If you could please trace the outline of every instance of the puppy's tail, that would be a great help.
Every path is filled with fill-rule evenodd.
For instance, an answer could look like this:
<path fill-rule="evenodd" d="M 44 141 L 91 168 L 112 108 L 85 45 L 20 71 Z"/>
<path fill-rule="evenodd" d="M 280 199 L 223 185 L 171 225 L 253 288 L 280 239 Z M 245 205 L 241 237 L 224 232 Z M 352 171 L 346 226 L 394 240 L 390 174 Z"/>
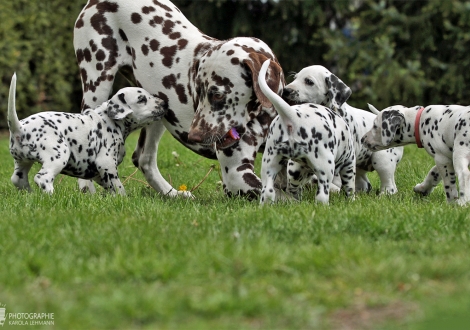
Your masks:
<path fill-rule="evenodd" d="M 16 91 L 16 74 L 15 72 L 12 78 L 9 92 L 8 109 L 7 119 L 9 128 L 11 134 L 20 133 L 20 129 L 21 125 L 18 119 L 16 111 L 16 101 L 15 97 Z"/>
<path fill-rule="evenodd" d="M 263 64 L 260 70 L 258 78 L 258 83 L 260 88 L 263 93 L 269 100 L 271 102 L 281 118 L 286 125 L 292 127 L 292 123 L 295 122 L 294 116 L 296 116 L 295 111 L 292 110 L 288 103 L 284 101 L 281 97 L 271 90 L 267 84 L 265 79 L 266 75 L 270 62 L 269 58 Z"/>
<path fill-rule="evenodd" d="M 379 110 L 378 110 L 372 105 L 368 103 L 368 108 L 369 106 L 370 111 L 376 115 L 378 115 L 380 113 Z"/>

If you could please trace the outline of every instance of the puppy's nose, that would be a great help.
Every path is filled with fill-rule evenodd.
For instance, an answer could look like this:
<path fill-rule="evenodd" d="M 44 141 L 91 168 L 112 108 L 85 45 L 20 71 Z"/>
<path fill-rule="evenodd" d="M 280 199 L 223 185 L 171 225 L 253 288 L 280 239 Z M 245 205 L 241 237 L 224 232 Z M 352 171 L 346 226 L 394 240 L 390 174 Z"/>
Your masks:
<path fill-rule="evenodd" d="M 282 93 L 282 97 L 284 98 L 288 97 L 294 92 L 293 89 L 289 88 L 284 88 Z"/>
<path fill-rule="evenodd" d="M 195 142 L 197 143 L 202 142 L 202 133 L 200 131 L 196 130 L 190 130 L 189 134 L 188 135 L 188 141 Z"/>

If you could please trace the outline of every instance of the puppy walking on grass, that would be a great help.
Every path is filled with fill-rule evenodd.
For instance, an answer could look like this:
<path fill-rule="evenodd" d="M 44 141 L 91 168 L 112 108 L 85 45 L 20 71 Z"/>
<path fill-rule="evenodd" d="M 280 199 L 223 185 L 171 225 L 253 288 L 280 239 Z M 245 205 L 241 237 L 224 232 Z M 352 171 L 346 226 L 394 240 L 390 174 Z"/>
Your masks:
<path fill-rule="evenodd" d="M 338 113 L 345 120 L 349 127 L 354 139 L 354 143 L 356 160 L 356 191 L 371 191 L 372 187 L 366 173 L 376 170 L 381 182 L 380 193 L 395 194 L 398 190 L 395 181 L 395 174 L 396 168 L 403 155 L 403 147 L 397 147 L 379 151 L 373 152 L 362 145 L 361 140 L 362 136 L 372 127 L 376 115 L 368 111 L 353 107 L 346 102 L 349 98 L 351 94 L 351 89 L 340 79 L 326 68 L 319 65 L 315 65 L 304 68 L 296 74 L 293 81 L 285 86 L 282 97 L 290 104 L 313 103 L 323 104 Z M 333 187 L 334 191 L 339 190 L 340 182 L 340 178 L 336 177 L 333 181 Z"/>
<path fill-rule="evenodd" d="M 374 151 L 410 144 L 416 144 L 420 148 L 424 148 L 429 155 L 433 157 L 436 165 L 430 170 L 424 181 L 413 188 L 415 192 L 424 195 L 429 195 L 442 179 L 448 203 L 456 202 L 460 205 L 468 205 L 470 201 L 470 173 L 469 169 L 470 161 L 470 107 L 457 105 L 430 105 L 426 107 L 416 106 L 410 108 L 398 105 L 389 107 L 379 112 L 375 107 L 369 105 L 370 110 L 377 115 L 372 128 L 362 137 L 362 143 L 368 148 Z M 459 189 L 457 187 L 457 177 Z"/>
<path fill-rule="evenodd" d="M 323 106 L 315 104 L 303 104 L 290 106 L 278 95 L 271 90 L 266 83 L 265 78 L 269 64 L 269 59 L 263 63 L 259 74 L 258 81 L 261 90 L 277 110 L 278 115 L 270 125 L 261 167 L 262 189 L 260 204 L 269 201 L 273 202 L 277 200 L 274 188 L 274 182 L 277 175 L 287 163 L 287 192 L 297 198 L 301 197 L 301 187 L 308 182 L 313 174 L 317 174 L 318 186 L 315 200 L 321 203 L 328 204 L 330 187 L 334 176 L 339 173 L 342 183 L 342 187 L 348 196 L 353 197 L 355 190 L 355 156 L 352 137 L 346 123 L 338 114 Z"/>
<path fill-rule="evenodd" d="M 92 179 L 102 186 L 107 190 L 124 195 L 125 190 L 118 176 L 117 166 L 122 162 L 125 154 L 124 141 L 131 132 L 163 117 L 166 111 L 162 100 L 151 95 L 141 88 L 124 88 L 120 90 L 111 99 L 95 109 L 89 109 L 80 114 L 57 112 L 43 112 L 32 115 L 20 121 L 17 116 L 15 103 L 16 83 L 16 74 L 14 74 L 10 86 L 8 109 L 8 124 L 10 132 L 10 152 L 14 159 L 15 166 L 11 181 L 19 189 L 31 190 L 28 179 L 28 173 L 35 162 L 41 163 L 42 167 L 33 180 L 44 191 L 52 195 L 54 179 L 60 173 L 75 177 L 86 179 Z"/>

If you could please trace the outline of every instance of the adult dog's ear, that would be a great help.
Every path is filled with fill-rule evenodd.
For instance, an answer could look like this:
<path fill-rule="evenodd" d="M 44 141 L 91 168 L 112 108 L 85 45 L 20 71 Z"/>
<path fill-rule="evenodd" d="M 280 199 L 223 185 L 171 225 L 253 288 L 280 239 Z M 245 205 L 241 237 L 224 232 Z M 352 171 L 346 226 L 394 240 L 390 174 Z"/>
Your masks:
<path fill-rule="evenodd" d="M 383 146 L 388 146 L 395 138 L 398 129 L 404 124 L 405 120 L 403 114 L 396 110 L 388 110 L 382 112 L 382 118 L 381 137 Z"/>
<path fill-rule="evenodd" d="M 258 81 L 259 72 L 263 63 L 269 58 L 261 53 L 255 52 L 249 53 L 249 58 L 242 61 L 249 67 L 252 76 L 253 88 L 258 99 L 263 107 L 268 108 L 272 107 L 272 104 L 266 96 L 262 92 L 259 86 Z M 281 92 L 285 84 L 284 75 L 282 69 L 277 60 L 271 59 L 269 67 L 267 71 L 266 81 L 269 88 L 277 94 Z"/>
<path fill-rule="evenodd" d="M 130 114 L 134 112 L 133 111 L 127 104 L 117 104 L 110 101 L 107 108 L 107 113 L 109 118 L 115 120 L 121 120 Z"/>
<path fill-rule="evenodd" d="M 352 92 L 350 88 L 340 79 L 336 75 L 332 74 L 326 77 L 325 81 L 328 87 L 328 97 L 331 109 L 338 112 L 343 103 L 347 101 L 350 96 Z"/>

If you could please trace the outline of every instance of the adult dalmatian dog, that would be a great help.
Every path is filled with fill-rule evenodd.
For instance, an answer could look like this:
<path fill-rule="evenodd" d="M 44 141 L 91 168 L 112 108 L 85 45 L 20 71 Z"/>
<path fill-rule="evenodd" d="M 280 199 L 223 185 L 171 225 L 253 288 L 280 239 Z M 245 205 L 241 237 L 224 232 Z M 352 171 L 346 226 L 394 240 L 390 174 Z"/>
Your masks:
<path fill-rule="evenodd" d="M 16 73 L 12 79 L 10 90 L 8 106 L 8 124 L 10 132 L 10 152 L 14 159 L 15 166 L 11 181 L 19 189 L 31 190 L 28 180 L 28 174 L 33 164 L 37 162 L 42 164 L 40 171 L 35 175 L 34 180 L 43 191 L 52 194 L 55 177 L 60 173 L 75 177 L 86 179 L 92 179 L 109 191 L 125 195 L 125 190 L 119 179 L 117 166 L 122 162 L 125 154 L 125 140 L 131 132 L 163 117 L 165 113 L 165 106 L 163 101 L 151 95 L 143 89 L 131 87 L 121 89 L 112 98 L 95 109 L 89 109 L 81 114 L 58 112 L 41 112 L 28 117 L 20 121 L 17 116 L 15 103 L 16 83 Z"/>
<path fill-rule="evenodd" d="M 373 152 L 362 145 L 361 139 L 366 132 L 372 128 L 373 122 L 376 116 L 371 112 L 362 110 L 349 105 L 345 102 L 351 94 L 351 89 L 340 79 L 323 66 L 317 65 L 312 65 L 303 69 L 295 75 L 294 81 L 284 87 L 283 96 L 290 104 L 310 103 L 308 102 L 323 104 L 338 112 L 344 119 L 347 123 L 354 137 L 354 142 L 356 158 L 356 191 L 370 191 L 372 187 L 366 173 L 376 170 L 379 176 L 381 182 L 380 193 L 394 194 L 398 191 L 395 182 L 395 172 L 397 164 L 401 160 L 403 153 L 403 147 L 397 147 L 375 152 Z M 339 190 L 341 182 L 337 176 L 334 181 L 333 191 Z"/>
<path fill-rule="evenodd" d="M 442 179 L 448 202 L 456 202 L 461 205 L 467 204 L 470 200 L 470 172 L 468 168 L 470 164 L 470 107 L 457 105 L 431 105 L 426 107 L 417 106 L 408 108 L 403 106 L 391 106 L 379 112 L 371 105 L 371 110 L 377 113 L 372 129 L 363 136 L 362 141 L 365 146 L 373 151 L 382 150 L 395 146 L 402 146 L 416 143 L 418 147 L 423 148 L 433 157 L 436 165 L 430 170 L 424 181 L 414 187 L 414 191 L 427 196 Z M 456 175 L 459 183 L 459 191 L 456 185 Z"/>
<path fill-rule="evenodd" d="M 257 79 L 261 63 L 268 58 L 278 63 L 276 57 L 267 45 L 257 38 L 241 37 L 223 41 L 205 35 L 189 22 L 177 7 L 167 0 L 139 0 L 135 1 L 117 0 L 107 1 L 89 0 L 76 21 L 74 32 L 74 45 L 80 68 L 83 91 L 82 109 L 95 106 L 107 98 L 112 89 L 112 85 L 119 68 L 125 66 L 132 68 L 137 85 L 156 95 L 168 104 L 168 111 L 163 121 L 154 123 L 142 130 L 132 158 L 134 163 L 143 173 L 149 184 L 160 193 L 171 197 L 179 195 L 192 196 L 187 192 L 178 192 L 164 179 L 157 166 L 157 153 L 160 140 L 166 129 L 181 143 L 202 156 L 219 160 L 225 193 L 230 196 L 235 195 L 260 196 L 261 182 L 254 172 L 254 162 L 257 152 L 264 143 L 269 125 L 276 113 L 272 105 L 259 90 Z M 284 77 L 280 66 L 273 67 L 269 72 L 268 85 L 279 94 L 284 86 Z"/>
<path fill-rule="evenodd" d="M 264 79 L 270 62 L 268 59 L 262 66 L 258 79 L 262 91 L 274 106 L 279 114 L 271 123 L 262 160 L 261 174 L 263 186 L 260 203 L 273 202 L 279 199 L 274 188 L 274 182 L 278 173 L 282 171 L 284 162 L 288 162 L 287 175 L 287 192 L 299 199 L 302 185 L 308 182 L 312 175 L 316 174 L 318 181 L 318 186 L 315 199 L 318 203 L 329 204 L 330 185 L 335 175 L 339 175 L 341 179 L 343 188 L 349 197 L 353 197 L 355 189 L 355 157 L 352 137 L 346 122 L 337 114 L 324 106 L 313 104 L 303 104 L 291 106 L 269 88 Z"/>

